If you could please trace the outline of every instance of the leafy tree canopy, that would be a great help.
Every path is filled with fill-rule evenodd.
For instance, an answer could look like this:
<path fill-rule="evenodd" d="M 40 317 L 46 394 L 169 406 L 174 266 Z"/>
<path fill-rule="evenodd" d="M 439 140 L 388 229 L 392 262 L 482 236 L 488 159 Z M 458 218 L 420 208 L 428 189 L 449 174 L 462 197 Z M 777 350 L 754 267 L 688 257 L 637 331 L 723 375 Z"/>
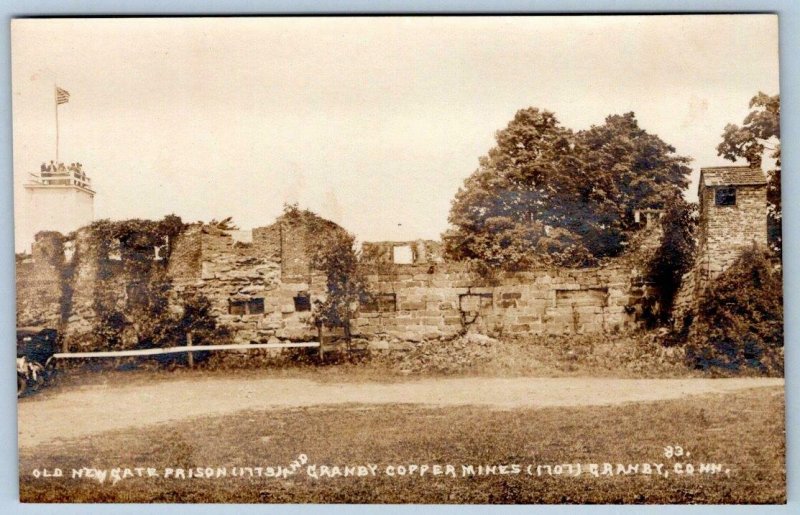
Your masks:
<path fill-rule="evenodd" d="M 750 100 L 749 106 L 751 111 L 745 118 L 742 126 L 731 124 L 726 125 L 722 137 L 722 141 L 717 147 L 718 155 L 733 161 L 741 158 L 745 159 L 754 166 L 760 166 L 762 162 L 765 151 L 770 150 L 769 156 L 780 160 L 780 95 L 770 96 L 760 92 Z"/>
<path fill-rule="evenodd" d="M 496 134 L 497 145 L 480 159 L 478 169 L 468 178 L 453 200 L 449 220 L 453 228 L 444 235 L 446 253 L 453 259 L 479 260 L 493 267 L 512 270 L 526 268 L 536 264 L 591 265 L 599 258 L 616 255 L 622 250 L 633 224 L 632 210 L 636 208 L 661 208 L 669 198 L 687 187 L 689 158 L 676 155 L 673 147 L 640 128 L 633 113 L 609 116 L 604 124 L 576 133 L 560 125 L 553 113 L 532 107 L 518 111 L 507 127 Z"/>

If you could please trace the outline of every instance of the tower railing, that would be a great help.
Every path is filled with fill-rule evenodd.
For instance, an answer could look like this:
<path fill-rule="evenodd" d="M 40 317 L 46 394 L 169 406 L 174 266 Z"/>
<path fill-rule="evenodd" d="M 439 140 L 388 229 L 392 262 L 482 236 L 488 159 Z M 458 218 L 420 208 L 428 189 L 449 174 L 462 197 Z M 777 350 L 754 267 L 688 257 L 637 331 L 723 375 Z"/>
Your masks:
<path fill-rule="evenodd" d="M 34 178 L 36 183 L 42 185 L 67 186 L 75 186 L 91 190 L 91 180 L 84 171 L 76 167 L 72 166 L 68 168 L 61 165 L 58 167 L 44 169 L 38 174 L 29 174 Z"/>

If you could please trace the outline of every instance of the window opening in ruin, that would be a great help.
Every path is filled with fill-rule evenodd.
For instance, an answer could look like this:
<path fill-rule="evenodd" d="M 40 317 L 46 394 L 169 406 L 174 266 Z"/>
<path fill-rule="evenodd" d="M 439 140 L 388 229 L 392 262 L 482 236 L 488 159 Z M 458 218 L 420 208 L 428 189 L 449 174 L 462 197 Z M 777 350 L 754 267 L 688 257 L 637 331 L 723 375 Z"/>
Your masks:
<path fill-rule="evenodd" d="M 304 311 L 311 311 L 311 302 L 310 295 L 306 292 L 299 292 L 298 295 L 293 298 L 294 301 L 295 311 L 301 312 Z"/>
<path fill-rule="evenodd" d="M 461 312 L 477 312 L 482 308 L 493 307 L 493 293 L 468 293 L 459 295 L 459 307 Z"/>
<path fill-rule="evenodd" d="M 393 248 L 393 262 L 396 264 L 413 264 L 413 253 L 412 249 L 410 245 L 399 245 L 394 247 Z"/>
<path fill-rule="evenodd" d="M 249 300 L 247 306 L 248 310 L 248 314 L 264 314 L 264 298 L 254 298 Z"/>
<path fill-rule="evenodd" d="M 137 281 L 126 284 L 127 306 L 143 305 L 147 303 L 148 299 L 148 292 L 147 285 L 141 281 Z"/>
<path fill-rule="evenodd" d="M 731 206 L 736 205 L 736 188 L 732 187 L 724 187 L 722 188 L 717 188 L 715 191 L 715 204 L 718 206 Z"/>
<path fill-rule="evenodd" d="M 122 259 L 121 244 L 119 239 L 114 239 L 110 242 L 107 258 L 108 256 L 108 260 L 115 261 L 121 261 Z"/>
<path fill-rule="evenodd" d="M 363 304 L 361 308 L 363 312 L 392 312 L 396 311 L 396 293 L 380 293 L 372 296 L 369 302 Z"/>
<path fill-rule="evenodd" d="M 160 261 L 166 259 L 167 245 L 165 244 L 163 245 L 154 247 L 154 258 L 152 258 L 156 261 Z"/>
<path fill-rule="evenodd" d="M 236 315 L 259 314 L 264 314 L 264 298 L 253 298 L 251 299 L 229 299 L 229 314 Z"/>
<path fill-rule="evenodd" d="M 229 314 L 234 315 L 242 315 L 247 314 L 247 301 L 241 300 L 229 300 Z"/>
<path fill-rule="evenodd" d="M 70 263 L 72 262 L 73 257 L 75 253 L 75 242 L 72 240 L 68 240 L 64 242 L 64 256 L 65 262 Z"/>

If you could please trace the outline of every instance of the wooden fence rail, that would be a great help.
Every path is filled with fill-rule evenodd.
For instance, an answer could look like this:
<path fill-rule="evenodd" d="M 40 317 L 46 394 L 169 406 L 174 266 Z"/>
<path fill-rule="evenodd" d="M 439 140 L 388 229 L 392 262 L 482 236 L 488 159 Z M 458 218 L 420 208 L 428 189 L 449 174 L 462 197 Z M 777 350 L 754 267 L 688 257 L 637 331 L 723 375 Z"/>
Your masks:
<path fill-rule="evenodd" d="M 59 359 L 82 358 L 123 357 L 158 355 L 166 354 L 203 351 L 269 349 L 298 348 L 319 348 L 321 343 L 314 341 L 300 342 L 269 344 L 243 344 L 221 345 L 195 345 L 131 350 L 111 351 L 81 352 L 65 352 L 53 354 L 53 358 Z"/>

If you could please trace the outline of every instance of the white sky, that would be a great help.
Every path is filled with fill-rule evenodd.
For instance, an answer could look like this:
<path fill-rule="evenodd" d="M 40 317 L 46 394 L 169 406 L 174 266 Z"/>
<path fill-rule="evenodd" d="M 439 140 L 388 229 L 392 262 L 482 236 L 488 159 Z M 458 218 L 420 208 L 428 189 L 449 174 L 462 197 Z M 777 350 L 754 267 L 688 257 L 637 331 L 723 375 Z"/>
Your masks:
<path fill-rule="evenodd" d="M 82 162 L 95 183 L 95 218 L 158 218 L 173 212 L 188 222 L 230 216 L 244 229 L 271 224 L 286 202 L 297 202 L 355 233 L 359 241 L 437 238 L 446 228 L 451 198 L 493 143 L 493 136 L 521 108 L 534 106 L 554 111 L 562 124 L 575 130 L 602 123 L 607 115 L 635 111 L 641 126 L 695 159 L 693 167 L 727 164 L 714 151 L 726 122 L 742 123 L 751 97 L 759 91 L 778 93 L 778 17 L 770 15 L 558 17 L 136 19 L 16 20 L 12 26 L 12 59 L 16 219 L 25 216 L 21 184 L 46 160 L 55 159 L 54 82 L 71 93 L 70 103 L 60 106 L 60 160 Z M 23 248 L 25 235 L 17 234 L 17 248 Z"/>

